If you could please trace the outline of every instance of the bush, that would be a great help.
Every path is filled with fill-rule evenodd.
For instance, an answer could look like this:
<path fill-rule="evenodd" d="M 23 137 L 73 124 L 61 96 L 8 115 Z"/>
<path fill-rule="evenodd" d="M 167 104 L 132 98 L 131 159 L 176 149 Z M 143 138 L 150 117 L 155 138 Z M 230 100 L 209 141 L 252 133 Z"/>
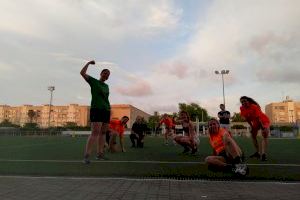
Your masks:
<path fill-rule="evenodd" d="M 23 127 L 21 128 L 28 129 L 39 129 L 38 124 L 36 123 L 25 123 Z"/>
<path fill-rule="evenodd" d="M 285 132 L 292 132 L 293 131 L 293 127 L 291 126 L 283 126 L 279 127 L 279 130 Z"/>
<path fill-rule="evenodd" d="M 235 129 L 245 129 L 248 128 L 243 125 L 234 125 L 230 128 Z"/>

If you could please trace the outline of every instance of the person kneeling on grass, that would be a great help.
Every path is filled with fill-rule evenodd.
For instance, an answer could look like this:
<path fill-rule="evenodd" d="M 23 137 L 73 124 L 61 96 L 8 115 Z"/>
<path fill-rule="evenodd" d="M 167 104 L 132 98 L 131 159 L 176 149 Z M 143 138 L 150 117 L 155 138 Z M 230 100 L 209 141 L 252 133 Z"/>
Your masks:
<path fill-rule="evenodd" d="M 210 143 L 213 149 L 214 155 L 206 157 L 205 161 L 208 166 L 208 168 L 215 171 L 232 172 L 237 175 L 243 176 L 247 175 L 249 170 L 246 164 L 243 164 L 242 157 L 243 157 L 242 152 L 240 148 L 235 141 L 230 135 L 226 129 L 220 127 L 218 120 L 212 119 L 208 121 L 209 139 Z"/>
<path fill-rule="evenodd" d="M 144 146 L 144 142 L 145 134 L 147 130 L 148 129 L 146 124 L 141 116 L 137 116 L 136 119 L 136 120 L 133 124 L 131 130 L 130 138 L 132 145 L 131 147 L 133 148 L 137 147 L 138 148 L 143 148 Z"/>
<path fill-rule="evenodd" d="M 115 119 L 111 120 L 109 126 L 110 137 L 109 144 L 109 149 L 111 152 L 115 152 L 117 151 L 116 144 L 116 139 L 117 135 L 119 135 L 121 150 L 123 152 L 125 152 L 124 141 L 124 133 L 126 124 L 129 120 L 129 118 L 128 116 L 124 116 L 120 119 L 122 120 Z"/>

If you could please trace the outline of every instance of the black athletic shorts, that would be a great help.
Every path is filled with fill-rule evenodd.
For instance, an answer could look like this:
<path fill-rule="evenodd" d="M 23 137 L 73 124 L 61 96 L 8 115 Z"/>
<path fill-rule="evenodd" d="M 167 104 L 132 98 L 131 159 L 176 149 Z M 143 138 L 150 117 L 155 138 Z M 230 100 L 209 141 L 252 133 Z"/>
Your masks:
<path fill-rule="evenodd" d="M 232 159 L 227 155 L 225 150 L 224 150 L 218 154 L 218 156 L 222 156 L 226 161 L 226 163 L 231 163 L 232 161 Z"/>
<path fill-rule="evenodd" d="M 91 108 L 90 111 L 90 121 L 93 122 L 98 122 L 109 123 L 110 119 L 110 110 L 107 110 L 95 108 Z"/>

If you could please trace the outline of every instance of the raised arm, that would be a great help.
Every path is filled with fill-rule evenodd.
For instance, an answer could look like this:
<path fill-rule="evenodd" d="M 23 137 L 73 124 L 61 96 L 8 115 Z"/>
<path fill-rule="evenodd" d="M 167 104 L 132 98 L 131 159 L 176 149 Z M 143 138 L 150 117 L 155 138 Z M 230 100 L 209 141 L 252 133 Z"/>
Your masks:
<path fill-rule="evenodd" d="M 91 64 L 94 65 L 95 63 L 95 61 L 93 60 L 88 62 L 87 62 L 80 72 L 81 76 L 87 81 L 89 77 L 86 73 L 89 65 Z"/>

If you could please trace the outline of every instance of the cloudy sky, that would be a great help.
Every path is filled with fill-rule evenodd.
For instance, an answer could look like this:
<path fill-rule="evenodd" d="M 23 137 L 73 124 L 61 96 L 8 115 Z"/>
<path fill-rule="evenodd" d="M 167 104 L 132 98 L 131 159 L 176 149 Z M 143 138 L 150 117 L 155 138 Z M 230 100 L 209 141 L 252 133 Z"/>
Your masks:
<path fill-rule="evenodd" d="M 96 65 L 88 68 L 88 74 L 98 79 L 100 70 L 108 67 L 112 72 L 109 80 L 111 104 L 131 104 L 151 114 L 155 111 L 163 112 L 177 112 L 179 103 L 197 103 L 208 110 L 210 115 L 215 116 L 218 109 L 218 105 L 223 102 L 221 76 L 214 73 L 215 70 L 230 70 L 229 74 L 224 76 L 225 82 L 226 108 L 233 113 L 239 111 L 239 97 L 245 95 L 255 98 L 263 107 L 268 103 L 281 101 L 286 95 L 299 102 L 300 70 L 300 1 L 296 0 L 200 0 L 80 0 L 0 0 L 0 103 L 14 106 L 26 104 L 40 105 L 49 103 L 50 95 L 47 86 L 55 85 L 54 98 L 54 105 L 62 105 L 73 103 L 88 105 L 90 101 L 89 85 L 82 79 L 79 73 L 83 65 L 90 60 L 96 60 Z"/>

